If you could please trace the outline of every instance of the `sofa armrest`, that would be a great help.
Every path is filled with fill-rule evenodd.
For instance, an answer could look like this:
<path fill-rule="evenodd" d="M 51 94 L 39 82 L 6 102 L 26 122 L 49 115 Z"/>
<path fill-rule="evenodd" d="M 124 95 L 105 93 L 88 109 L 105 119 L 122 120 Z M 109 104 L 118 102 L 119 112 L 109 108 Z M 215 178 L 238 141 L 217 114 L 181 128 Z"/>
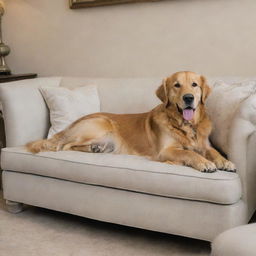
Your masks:
<path fill-rule="evenodd" d="M 248 206 L 248 212 L 251 216 L 256 208 L 256 95 L 252 95 L 242 102 L 238 108 L 231 122 L 228 137 L 228 150 L 227 155 L 230 160 L 235 163 L 236 166 L 241 179 L 243 191 L 243 199 L 247 202 Z"/>
<path fill-rule="evenodd" d="M 42 96 L 38 89 L 39 87 L 50 86 L 59 86 L 61 78 L 57 77 L 52 77 L 48 78 L 37 78 L 0 84 L 0 100 L 2 104 L 2 108 L 5 126 L 6 140 L 6 144 L 8 147 L 13 146 L 21 146 L 32 140 L 40 139 L 46 136 L 49 128 L 49 112 Z"/>

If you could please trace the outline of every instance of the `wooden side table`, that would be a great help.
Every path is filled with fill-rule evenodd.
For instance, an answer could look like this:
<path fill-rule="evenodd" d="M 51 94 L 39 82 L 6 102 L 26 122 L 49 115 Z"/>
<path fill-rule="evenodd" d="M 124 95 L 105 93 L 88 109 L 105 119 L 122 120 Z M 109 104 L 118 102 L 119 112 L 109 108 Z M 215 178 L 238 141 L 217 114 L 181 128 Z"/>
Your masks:
<path fill-rule="evenodd" d="M 37 74 L 33 73 L 29 73 L 27 74 L 22 74 L 4 75 L 0 75 L 0 83 L 15 81 L 20 80 L 36 78 L 37 76 Z M 1 109 L 0 112 L 0 149 L 6 146 L 5 130 L 4 123 L 3 115 Z M 0 166 L 0 190 L 2 187 L 2 171 Z"/>
<path fill-rule="evenodd" d="M 36 78 L 37 76 L 37 74 L 33 73 L 30 73 L 26 74 L 20 74 L 4 75 L 0 75 L 0 83 L 15 81 L 20 80 L 29 79 Z"/>

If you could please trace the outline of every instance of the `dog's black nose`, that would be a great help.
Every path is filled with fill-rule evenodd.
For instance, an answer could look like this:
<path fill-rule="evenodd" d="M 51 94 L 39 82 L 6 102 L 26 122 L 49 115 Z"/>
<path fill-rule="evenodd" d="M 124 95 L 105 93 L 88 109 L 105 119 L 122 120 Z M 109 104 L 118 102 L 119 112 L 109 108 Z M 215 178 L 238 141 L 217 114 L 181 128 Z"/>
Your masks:
<path fill-rule="evenodd" d="M 191 94 L 185 94 L 183 97 L 183 99 L 186 104 L 190 104 L 193 103 L 194 99 L 194 96 Z"/>

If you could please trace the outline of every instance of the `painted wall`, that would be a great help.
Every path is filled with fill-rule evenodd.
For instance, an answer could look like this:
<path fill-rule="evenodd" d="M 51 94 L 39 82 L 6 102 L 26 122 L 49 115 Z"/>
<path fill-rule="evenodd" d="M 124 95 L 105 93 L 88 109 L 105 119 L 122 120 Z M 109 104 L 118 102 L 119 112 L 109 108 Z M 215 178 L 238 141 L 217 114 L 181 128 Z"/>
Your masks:
<path fill-rule="evenodd" d="M 6 0 L 6 13 L 3 20 L 4 40 L 11 48 L 12 52 L 7 58 L 8 63 L 14 73 L 36 72 L 43 76 L 56 75 L 102 77 L 161 77 L 178 70 L 192 70 L 204 74 L 214 76 L 227 75 L 256 76 L 256 0 L 169 0 L 151 3 L 132 4 L 75 10 L 70 10 L 68 6 L 68 0 Z"/>

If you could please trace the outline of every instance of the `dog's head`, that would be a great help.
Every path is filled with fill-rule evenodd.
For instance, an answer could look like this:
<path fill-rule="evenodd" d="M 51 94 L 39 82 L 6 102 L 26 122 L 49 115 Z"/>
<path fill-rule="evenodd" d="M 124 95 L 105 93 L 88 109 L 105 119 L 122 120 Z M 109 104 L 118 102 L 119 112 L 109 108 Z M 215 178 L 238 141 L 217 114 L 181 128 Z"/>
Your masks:
<path fill-rule="evenodd" d="M 178 112 L 182 115 L 185 120 L 189 121 L 193 119 L 195 111 L 200 104 L 205 104 L 205 101 L 209 94 L 211 90 L 206 81 L 205 77 L 204 77 L 193 72 L 186 71 L 182 72 L 178 72 L 163 80 L 163 82 L 157 90 L 156 94 L 160 100 L 164 103 L 167 109 L 171 105 L 176 108 Z"/>

